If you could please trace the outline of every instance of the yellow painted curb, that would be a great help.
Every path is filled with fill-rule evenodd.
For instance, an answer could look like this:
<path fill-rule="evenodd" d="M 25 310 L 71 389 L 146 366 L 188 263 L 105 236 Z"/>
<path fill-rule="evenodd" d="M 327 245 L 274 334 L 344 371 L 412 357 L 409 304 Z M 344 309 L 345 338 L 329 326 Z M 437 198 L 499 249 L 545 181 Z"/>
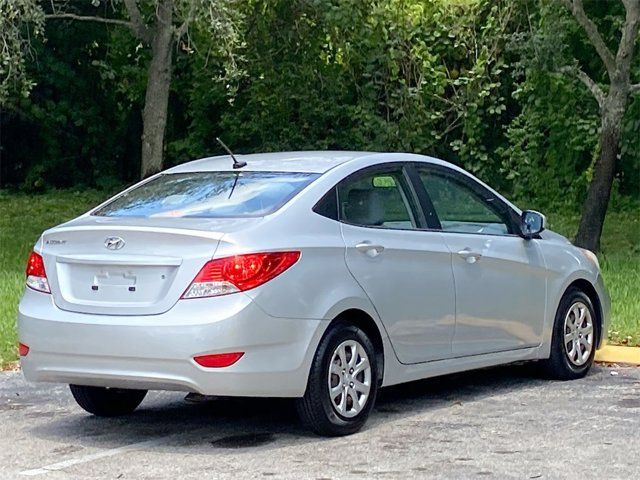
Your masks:
<path fill-rule="evenodd" d="M 640 347 L 631 347 L 607 345 L 596 352 L 595 359 L 598 362 L 638 365 L 640 366 Z"/>

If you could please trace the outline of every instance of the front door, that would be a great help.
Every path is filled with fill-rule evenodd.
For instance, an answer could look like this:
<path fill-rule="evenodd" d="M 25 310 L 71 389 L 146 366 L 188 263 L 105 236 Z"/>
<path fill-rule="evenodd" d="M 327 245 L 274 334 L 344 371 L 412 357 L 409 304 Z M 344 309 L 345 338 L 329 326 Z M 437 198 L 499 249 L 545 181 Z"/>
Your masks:
<path fill-rule="evenodd" d="M 454 357 L 465 356 L 537 346 L 541 343 L 545 311 L 546 285 L 546 272 L 538 240 L 527 240 L 517 235 L 514 214 L 507 205 L 473 179 L 445 167 L 418 167 L 418 172 L 440 221 L 445 241 L 451 252 L 456 294 L 456 326 L 452 349 Z"/>
<path fill-rule="evenodd" d="M 408 364 L 451 357 L 451 345 L 455 324 L 455 297 L 450 254 L 441 232 L 421 230 L 425 222 L 417 206 L 417 201 L 403 167 L 398 165 L 393 167 L 367 169 L 346 179 L 338 188 L 342 234 L 346 245 L 346 262 L 351 273 L 372 301 L 386 329 L 398 359 L 403 363 Z"/>

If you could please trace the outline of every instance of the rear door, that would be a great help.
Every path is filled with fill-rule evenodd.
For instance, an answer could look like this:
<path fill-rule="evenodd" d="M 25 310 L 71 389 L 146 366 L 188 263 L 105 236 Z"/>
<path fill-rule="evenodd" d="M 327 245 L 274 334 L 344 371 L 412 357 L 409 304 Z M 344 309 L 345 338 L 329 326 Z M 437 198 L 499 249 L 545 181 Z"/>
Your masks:
<path fill-rule="evenodd" d="M 451 252 L 456 294 L 456 325 L 453 347 L 454 356 L 474 355 L 535 346 L 541 344 L 544 319 L 546 291 L 546 271 L 538 240 L 526 240 L 517 234 L 517 215 L 493 193 L 471 178 L 446 167 L 432 166 L 417 166 L 418 174 L 441 224 L 444 239 Z"/>
<path fill-rule="evenodd" d="M 370 298 L 386 328 L 397 356 L 401 362 L 408 364 L 451 357 L 451 343 L 454 332 L 454 288 L 451 264 L 451 255 L 439 231 L 428 231 L 427 221 L 417 206 L 418 202 L 402 163 L 364 169 L 344 180 L 338 187 L 338 195 L 342 234 L 346 245 L 346 260 L 349 270 Z"/>

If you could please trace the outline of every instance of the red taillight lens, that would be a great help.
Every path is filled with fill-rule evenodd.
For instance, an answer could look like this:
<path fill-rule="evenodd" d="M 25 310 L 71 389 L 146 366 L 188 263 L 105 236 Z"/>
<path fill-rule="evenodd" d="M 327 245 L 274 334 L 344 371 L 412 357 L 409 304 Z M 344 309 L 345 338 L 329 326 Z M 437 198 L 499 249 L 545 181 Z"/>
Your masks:
<path fill-rule="evenodd" d="M 27 286 L 35 290 L 46 293 L 50 293 L 50 288 L 48 282 L 43 260 L 41 255 L 35 252 L 32 252 L 27 263 L 26 274 L 27 278 L 26 282 Z"/>
<path fill-rule="evenodd" d="M 19 356 L 24 357 L 25 355 L 26 357 L 29 352 L 29 348 L 28 346 L 21 343 L 18 344 Z"/>
<path fill-rule="evenodd" d="M 46 277 L 46 274 L 43 261 L 42 256 L 35 252 L 31 252 L 27 265 L 26 274 L 28 276 L 33 276 Z"/>
<path fill-rule="evenodd" d="M 230 366 L 237 362 L 244 354 L 244 352 L 234 352 L 232 353 L 227 353 L 206 355 L 198 356 L 194 357 L 194 361 L 200 365 L 207 368 L 221 368 Z"/>
<path fill-rule="evenodd" d="M 183 294 L 182 298 L 197 298 L 217 296 L 251 289 L 263 284 L 285 271 L 298 261 L 301 252 L 271 252 L 240 255 L 212 260 L 206 263 L 197 275 L 188 289 Z"/>

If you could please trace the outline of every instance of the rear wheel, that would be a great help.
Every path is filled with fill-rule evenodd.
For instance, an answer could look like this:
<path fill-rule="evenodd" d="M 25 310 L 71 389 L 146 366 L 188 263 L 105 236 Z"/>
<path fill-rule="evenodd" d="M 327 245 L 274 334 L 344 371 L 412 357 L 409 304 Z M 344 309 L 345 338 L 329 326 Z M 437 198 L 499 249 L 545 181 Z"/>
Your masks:
<path fill-rule="evenodd" d="M 593 363 L 596 348 L 597 318 L 591 301 L 585 293 L 572 286 L 563 296 L 556 314 L 551 349 L 550 358 L 543 362 L 546 371 L 553 379 L 568 380 L 580 378 L 586 375 Z"/>
<path fill-rule="evenodd" d="M 320 435 L 337 436 L 355 433 L 363 427 L 374 404 L 378 387 L 378 373 L 373 344 L 363 331 L 352 325 L 340 322 L 332 326 L 321 341 L 313 361 L 305 394 L 303 398 L 297 400 L 297 409 L 304 423 Z"/>
<path fill-rule="evenodd" d="M 138 407 L 147 394 L 147 390 L 139 390 L 99 387 L 88 386 L 70 385 L 71 392 L 78 405 L 88 412 L 98 416 L 109 417 L 123 415 L 131 413 Z"/>

